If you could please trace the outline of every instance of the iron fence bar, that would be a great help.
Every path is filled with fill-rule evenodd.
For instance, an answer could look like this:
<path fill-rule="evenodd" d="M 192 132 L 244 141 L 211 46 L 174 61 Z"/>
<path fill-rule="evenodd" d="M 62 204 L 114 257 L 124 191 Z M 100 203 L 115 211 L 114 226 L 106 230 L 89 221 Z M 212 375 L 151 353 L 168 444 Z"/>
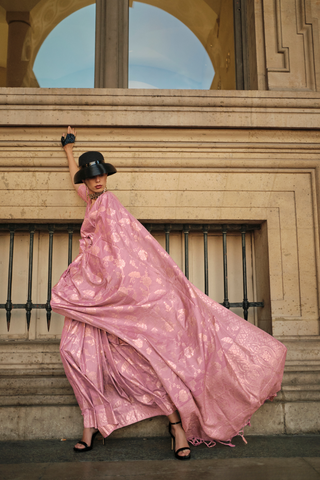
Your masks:
<path fill-rule="evenodd" d="M 243 308 L 243 302 L 229 302 L 230 307 L 232 308 L 239 307 Z M 251 307 L 264 307 L 264 302 L 248 302 Z M 46 304 L 36 304 L 32 303 L 32 308 L 35 309 L 43 308 L 43 310 L 46 306 Z M 13 304 L 13 309 L 25 309 L 25 304 Z M 5 304 L 0 304 L 0 308 L 5 308 Z M 219 304 L 223 305 L 223 302 Z"/>
<path fill-rule="evenodd" d="M 0 224 L 0 231 L 9 230 L 10 235 L 7 300 L 6 304 L 0 304 L 0 309 L 6 309 L 7 327 L 9 332 L 12 310 L 15 309 L 26 309 L 27 327 L 29 331 L 32 309 L 45 309 L 47 314 L 47 323 L 49 331 L 51 319 L 51 308 L 50 303 L 51 297 L 52 275 L 53 241 L 54 232 L 61 231 L 68 232 L 69 236 L 68 245 L 68 265 L 72 260 L 72 244 L 74 232 L 79 230 L 80 225 L 76 224 L 59 224 L 55 225 L 39 224 L 30 225 L 28 224 Z M 208 296 L 209 287 L 208 282 L 208 233 L 222 233 L 223 239 L 224 290 L 224 301 L 220 304 L 228 308 L 242 308 L 246 319 L 249 307 L 264 307 L 264 302 L 249 302 L 247 288 L 246 249 L 246 232 L 261 229 L 260 225 L 254 224 L 243 225 L 237 224 L 222 225 L 220 224 L 165 224 L 149 223 L 144 225 L 149 232 L 154 231 L 164 231 L 166 240 L 166 249 L 169 254 L 170 246 L 170 232 L 177 231 L 183 232 L 184 236 L 185 256 L 185 275 L 189 279 L 189 232 L 202 232 L 204 241 L 204 258 L 205 292 Z M 15 232 L 20 231 L 27 231 L 28 229 L 30 233 L 29 252 L 28 287 L 27 303 L 23 304 L 12 304 L 12 296 L 13 258 Z M 34 235 L 35 231 L 49 231 L 48 274 L 48 281 L 47 302 L 39 304 L 32 303 L 33 250 L 34 244 Z M 237 232 L 241 233 L 242 239 L 243 289 L 243 302 L 229 302 L 228 295 L 227 245 L 227 233 Z"/>
<path fill-rule="evenodd" d="M 171 225 L 169 224 L 165 224 L 165 229 L 164 227 L 165 235 L 165 249 L 168 254 L 170 253 L 170 237 Z"/>
<path fill-rule="evenodd" d="M 50 303 L 51 298 L 52 280 L 52 267 L 53 245 L 53 241 L 54 227 L 51 225 L 49 225 L 49 241 L 48 262 L 48 279 L 47 300 L 46 306 L 47 328 L 49 332 L 51 320 L 51 315 L 52 309 Z"/>
<path fill-rule="evenodd" d="M 20 231 L 29 231 L 29 224 L 0 223 L 0 231 L 9 231 L 12 225 L 15 229 L 15 232 Z M 74 229 L 74 233 L 80 231 L 81 224 L 65 224 L 61 223 L 53 225 L 56 232 L 67 232 L 69 227 Z M 142 225 L 148 230 L 152 229 L 154 231 L 164 231 L 166 223 L 148 223 L 142 222 Z M 203 223 L 188 224 L 189 232 L 202 232 L 203 227 Z M 213 224 L 208 224 L 208 233 L 212 232 L 221 233 L 222 224 L 215 223 Z M 241 232 L 241 224 L 227 224 L 225 226 L 228 232 Z M 170 223 L 171 231 L 183 231 L 184 224 L 174 223 Z M 34 224 L 35 231 L 39 231 L 48 232 L 48 224 Z M 247 231 L 261 230 L 261 224 L 246 224 Z"/>
<path fill-rule="evenodd" d="M 229 224 L 225 225 L 219 224 L 208 224 L 208 233 L 217 233 L 221 234 L 222 228 L 224 226 L 228 233 L 237 232 L 241 233 L 241 224 Z M 151 228 L 154 232 L 163 232 L 167 224 L 165 223 L 146 223 L 142 222 L 142 224 L 149 232 Z M 189 224 L 189 232 L 196 232 L 201 233 L 203 230 L 203 224 L 201 223 Z M 183 231 L 185 224 L 170 223 L 171 231 Z M 262 229 L 260 224 L 246 224 L 247 231 L 253 231 Z"/>
<path fill-rule="evenodd" d="M 184 225 L 183 228 L 185 248 L 185 275 L 188 280 L 189 278 L 189 246 L 188 239 L 190 228 L 190 226 L 188 225 Z"/>
<path fill-rule="evenodd" d="M 10 234 L 9 255 L 8 278 L 7 297 L 7 301 L 5 305 L 6 312 L 7 328 L 8 333 L 10 328 L 11 315 L 11 311 L 13 307 L 12 300 L 12 282 L 13 266 L 13 262 L 14 240 L 14 231 L 15 233 L 14 225 L 10 226 Z"/>
<path fill-rule="evenodd" d="M 204 250 L 204 276 L 205 290 L 205 294 L 208 295 L 209 293 L 209 288 L 208 269 L 208 225 L 203 225 L 203 230 Z"/>
<path fill-rule="evenodd" d="M 264 307 L 264 302 L 248 302 L 248 308 L 251 307 Z M 231 308 L 243 308 L 243 302 L 235 302 L 231 303 L 230 301 L 229 306 Z M 223 303 L 219 303 L 222 305 L 223 305 Z"/>
<path fill-rule="evenodd" d="M 231 308 L 237 308 L 235 307 L 242 308 L 243 306 L 243 302 L 229 302 L 230 309 Z M 264 302 L 248 302 L 249 307 L 264 307 Z M 32 303 L 32 309 L 44 309 L 46 308 L 46 304 L 36 304 Z M 25 304 L 13 304 L 13 309 L 25 309 Z M 4 309 L 5 308 L 5 304 L 0 304 L 0 308 Z M 223 305 L 223 302 L 219 304 Z"/>
<path fill-rule="evenodd" d="M 32 302 L 30 302 L 31 308 L 32 309 L 45 309 L 46 307 L 46 303 L 44 304 L 35 304 Z M 13 309 L 26 309 L 26 304 L 13 304 Z M 2 305 L 0 305 L 0 308 L 2 308 Z"/>
<path fill-rule="evenodd" d="M 227 225 L 223 225 L 222 227 L 223 241 L 223 265 L 224 285 L 224 300 L 222 304 L 225 308 L 230 308 L 230 304 L 228 298 L 228 280 L 227 259 Z"/>
<path fill-rule="evenodd" d="M 242 243 L 242 262 L 243 284 L 243 305 L 244 319 L 247 320 L 248 318 L 248 312 L 249 304 L 247 296 L 247 278 L 246 257 L 246 225 L 242 225 L 241 231 Z"/>
<path fill-rule="evenodd" d="M 72 261 L 72 249 L 73 233 L 74 229 L 73 225 L 68 225 L 68 264 L 69 266 Z"/>
<path fill-rule="evenodd" d="M 25 305 L 26 313 L 27 327 L 28 332 L 29 330 L 31 317 L 32 305 L 32 284 L 33 262 L 33 250 L 34 240 L 35 226 L 31 224 L 29 229 L 30 233 L 29 255 L 28 285 L 28 293 L 27 302 Z"/>

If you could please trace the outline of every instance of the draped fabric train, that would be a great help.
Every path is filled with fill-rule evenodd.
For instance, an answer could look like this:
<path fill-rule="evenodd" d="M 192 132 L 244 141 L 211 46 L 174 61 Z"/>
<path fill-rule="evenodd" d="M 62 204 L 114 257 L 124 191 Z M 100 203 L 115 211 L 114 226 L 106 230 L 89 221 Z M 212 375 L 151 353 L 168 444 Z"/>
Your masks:
<path fill-rule="evenodd" d="M 188 439 L 192 442 L 227 442 L 241 431 L 252 415 L 265 401 L 280 391 L 286 352 L 285 346 L 265 332 L 250 324 L 212 300 L 190 283 L 171 258 L 151 235 L 120 203 L 112 193 L 108 192 L 100 196 L 91 209 L 89 203 L 81 230 L 80 252 L 53 289 L 51 305 L 54 311 L 66 316 L 60 350 L 66 374 L 73 388 L 84 418 L 84 425 L 98 428 L 105 437 L 115 429 L 155 415 L 168 415 L 178 408 Z M 85 200 L 85 187 L 81 186 L 78 193 Z"/>

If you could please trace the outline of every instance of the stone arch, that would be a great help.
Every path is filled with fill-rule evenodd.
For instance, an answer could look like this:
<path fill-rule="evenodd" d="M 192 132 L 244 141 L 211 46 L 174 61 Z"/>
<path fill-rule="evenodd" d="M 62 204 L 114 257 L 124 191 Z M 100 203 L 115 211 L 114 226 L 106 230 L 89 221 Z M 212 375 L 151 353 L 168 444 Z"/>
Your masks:
<path fill-rule="evenodd" d="M 32 9 L 30 13 L 30 18 L 32 27 L 27 34 L 22 55 L 22 60 L 28 62 L 28 70 L 22 86 L 38 86 L 36 79 L 33 72 L 33 66 L 38 52 L 42 44 L 51 31 L 65 18 L 78 10 L 94 3 L 94 0 L 58 0 L 54 1 L 50 0 L 40 0 Z"/>
<path fill-rule="evenodd" d="M 235 70 L 233 24 L 233 0 L 138 0 L 141 2 L 161 9 L 172 15 L 187 26 L 199 40 L 207 52 L 215 70 L 215 76 L 211 85 L 211 89 L 235 89 Z M 33 31 L 26 43 L 26 51 L 32 52 L 29 58 L 31 71 L 36 57 L 36 56 L 44 40 L 57 24 L 65 18 L 76 11 L 95 2 L 91 0 L 60 0 L 53 2 L 49 0 L 40 0 L 31 12 Z"/>
<path fill-rule="evenodd" d="M 163 10 L 175 17 L 183 23 L 192 31 L 202 44 L 206 50 L 213 65 L 215 71 L 215 75 L 211 87 L 213 89 L 235 89 L 235 63 L 233 13 L 233 0 L 138 0 L 142 3 L 154 6 Z M 135 3 L 131 1 L 131 5 Z"/>
<path fill-rule="evenodd" d="M 138 0 L 144 3 L 157 7 L 174 16 L 183 23 L 195 34 L 206 50 L 215 70 L 215 76 L 211 85 L 211 89 L 235 89 L 235 70 L 233 26 L 233 0 Z M 33 72 L 34 61 L 41 46 L 48 34 L 65 18 L 76 11 L 96 2 L 93 0 L 27 0 L 30 4 L 30 25 L 24 41 L 21 57 L 21 61 L 26 72 L 21 86 L 28 87 L 35 87 L 39 86 Z M 8 3 L 7 0 L 0 0 L 0 5 L 4 2 Z"/>

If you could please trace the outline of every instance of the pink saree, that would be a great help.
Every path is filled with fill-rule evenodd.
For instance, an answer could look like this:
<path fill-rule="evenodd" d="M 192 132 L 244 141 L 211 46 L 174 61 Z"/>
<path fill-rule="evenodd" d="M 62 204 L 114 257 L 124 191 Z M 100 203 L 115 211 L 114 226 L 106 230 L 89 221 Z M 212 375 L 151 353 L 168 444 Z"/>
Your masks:
<path fill-rule="evenodd" d="M 54 311 L 66 316 L 60 350 L 66 374 L 72 386 L 83 415 L 85 426 L 98 428 L 104 437 L 116 429 L 156 415 L 168 415 L 178 408 L 188 440 L 194 444 L 201 442 L 228 442 L 247 425 L 253 413 L 269 398 L 274 396 L 280 390 L 287 348 L 270 335 L 242 319 L 212 300 L 191 284 L 171 258 L 141 224 L 123 207 L 112 193 L 108 192 L 98 198 L 92 207 L 88 204 L 81 232 L 80 253 L 64 273 L 53 290 L 51 304 Z M 81 186 L 78 193 L 85 200 L 85 187 Z"/>

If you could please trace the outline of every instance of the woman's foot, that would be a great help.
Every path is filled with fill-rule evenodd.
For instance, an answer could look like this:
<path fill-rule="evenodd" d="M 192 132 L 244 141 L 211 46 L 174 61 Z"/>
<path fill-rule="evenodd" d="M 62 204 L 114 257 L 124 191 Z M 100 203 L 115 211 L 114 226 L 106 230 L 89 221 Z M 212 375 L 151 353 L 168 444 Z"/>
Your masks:
<path fill-rule="evenodd" d="M 95 436 L 98 432 L 98 430 L 94 428 L 84 428 L 82 437 L 81 441 L 77 443 L 73 448 L 77 451 L 87 451 L 92 449 L 92 444 Z M 82 442 L 84 443 L 79 443 Z"/>
<path fill-rule="evenodd" d="M 175 441 L 175 453 L 176 457 L 186 457 L 190 458 L 190 448 L 184 431 L 182 427 L 181 422 L 177 423 L 179 424 L 170 424 L 170 432 L 173 437 L 174 437 Z M 179 452 L 177 451 L 180 449 L 184 449 Z"/>

